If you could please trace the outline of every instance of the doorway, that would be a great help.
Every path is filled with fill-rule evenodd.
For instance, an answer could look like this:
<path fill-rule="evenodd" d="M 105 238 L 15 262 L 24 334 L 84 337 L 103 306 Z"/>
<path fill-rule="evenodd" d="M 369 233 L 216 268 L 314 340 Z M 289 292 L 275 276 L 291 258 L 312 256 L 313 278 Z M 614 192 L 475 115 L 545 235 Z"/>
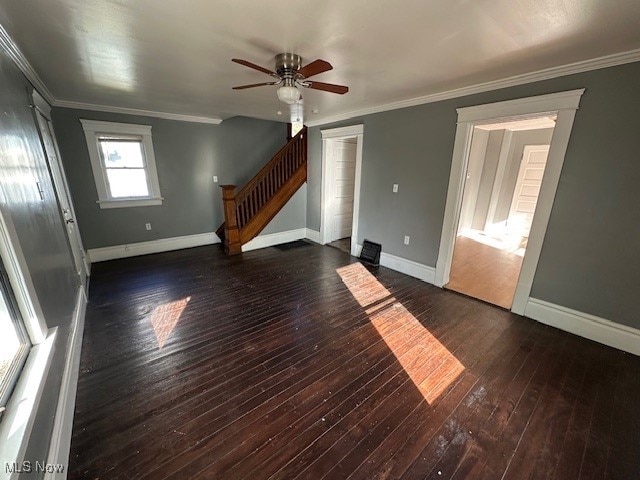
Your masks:
<path fill-rule="evenodd" d="M 575 117 L 584 89 L 549 94 L 456 109 L 458 116 L 442 230 L 435 275 L 435 285 L 443 287 L 449 283 L 453 260 L 454 248 L 462 214 L 463 192 L 466 182 L 473 135 L 475 127 L 510 121 L 533 119 L 548 115 L 556 115 L 556 122 L 549 148 L 548 156 L 524 254 L 510 311 L 524 316 L 529 305 L 532 287 L 557 188 Z"/>
<path fill-rule="evenodd" d="M 337 248 L 348 253 L 355 254 L 357 234 L 363 132 L 362 125 L 322 131 L 323 145 L 321 218 L 320 240 L 322 244 L 326 244 Z"/>
<path fill-rule="evenodd" d="M 62 165 L 50 115 L 50 107 L 38 93 L 33 91 L 34 111 L 43 149 L 56 195 L 60 213 L 66 229 L 68 243 L 73 259 L 75 268 L 82 287 L 86 291 L 87 280 L 90 270 L 90 266 L 87 260 L 76 221 L 76 217 L 64 169 Z"/>
<path fill-rule="evenodd" d="M 464 183 L 462 205 L 457 230 L 449 282 L 444 287 L 508 309 L 511 308 L 541 186 L 557 115 L 544 115 L 523 120 L 508 121 L 476 126 L 473 130 L 467 170 Z"/>

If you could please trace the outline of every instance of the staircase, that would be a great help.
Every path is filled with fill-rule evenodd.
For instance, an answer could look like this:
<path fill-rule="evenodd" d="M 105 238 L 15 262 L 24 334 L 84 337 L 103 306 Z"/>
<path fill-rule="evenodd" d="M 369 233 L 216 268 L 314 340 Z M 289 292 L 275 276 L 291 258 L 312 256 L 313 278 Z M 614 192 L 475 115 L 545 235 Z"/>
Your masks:
<path fill-rule="evenodd" d="M 249 182 L 236 193 L 236 185 L 221 185 L 224 210 L 225 221 L 216 232 L 223 242 L 225 252 L 230 255 L 240 254 L 242 250 L 242 246 L 258 235 L 282 208 L 307 179 L 307 131 L 306 126 L 283 147 L 276 154 Z"/>

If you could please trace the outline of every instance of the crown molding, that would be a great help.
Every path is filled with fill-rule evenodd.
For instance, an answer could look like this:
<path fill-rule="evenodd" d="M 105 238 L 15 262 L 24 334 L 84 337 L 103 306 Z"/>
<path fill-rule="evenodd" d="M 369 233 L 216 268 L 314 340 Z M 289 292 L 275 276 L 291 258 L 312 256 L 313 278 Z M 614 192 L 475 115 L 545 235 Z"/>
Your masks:
<path fill-rule="evenodd" d="M 497 80 L 423 96 L 413 98 L 362 109 L 356 110 L 304 123 L 309 127 L 319 126 L 366 115 L 446 100 L 485 92 L 510 87 L 551 79 L 574 74 L 640 61 L 640 48 L 629 51 L 610 55 L 550 68 Z"/>
<path fill-rule="evenodd" d="M 181 114 L 121 107 L 110 106 L 63 100 L 54 100 L 53 106 L 66 108 L 88 110 L 122 114 L 144 116 L 187 122 L 213 124 L 217 125 L 223 122 L 223 119 L 219 118 Z"/>
<path fill-rule="evenodd" d="M 629 51 L 605 56 L 501 79 L 460 88 L 352 111 L 307 122 L 304 124 L 310 127 L 320 126 L 356 117 L 445 100 L 554 78 L 640 61 L 640 48 Z M 165 119 L 197 123 L 218 124 L 222 123 L 223 119 L 213 117 L 199 116 L 93 104 L 56 99 L 6 30 L 0 24 L 0 46 L 14 62 L 33 86 L 51 106 L 153 117 Z"/>
<path fill-rule="evenodd" d="M 80 109 L 125 114 L 153 117 L 165 119 L 189 122 L 212 124 L 220 124 L 223 120 L 219 118 L 211 117 L 189 115 L 165 112 L 151 111 L 129 108 L 108 106 L 61 100 L 56 99 L 13 39 L 2 25 L 0 25 L 0 46 L 25 76 L 35 89 L 45 100 L 51 106 Z"/>
<path fill-rule="evenodd" d="M 54 103 L 55 99 L 40 77 L 9 34 L 1 24 L 0 26 L 0 46 L 12 60 L 38 92 L 50 105 Z"/>

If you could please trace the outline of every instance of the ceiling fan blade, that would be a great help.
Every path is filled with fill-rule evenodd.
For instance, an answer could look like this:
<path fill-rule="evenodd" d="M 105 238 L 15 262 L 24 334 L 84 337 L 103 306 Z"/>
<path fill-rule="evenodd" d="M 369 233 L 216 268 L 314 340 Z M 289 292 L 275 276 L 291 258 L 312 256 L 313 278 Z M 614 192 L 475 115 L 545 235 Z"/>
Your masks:
<path fill-rule="evenodd" d="M 302 84 L 308 88 L 320 90 L 338 94 L 346 94 L 350 89 L 346 86 L 339 85 L 320 82 L 312 81 L 308 81 Z"/>
<path fill-rule="evenodd" d="M 318 59 L 303 67 L 296 72 L 303 77 L 306 78 L 331 70 L 333 68 L 331 64 L 324 60 Z"/>
<path fill-rule="evenodd" d="M 260 66 L 252 63 L 245 60 L 235 58 L 231 60 L 234 62 L 253 69 L 260 71 L 269 75 L 277 77 L 276 73 Z"/>
<path fill-rule="evenodd" d="M 235 90 L 245 89 L 263 86 L 274 85 L 278 84 L 278 82 L 264 82 L 266 83 L 261 83 L 245 85 L 233 87 L 231 88 Z"/>

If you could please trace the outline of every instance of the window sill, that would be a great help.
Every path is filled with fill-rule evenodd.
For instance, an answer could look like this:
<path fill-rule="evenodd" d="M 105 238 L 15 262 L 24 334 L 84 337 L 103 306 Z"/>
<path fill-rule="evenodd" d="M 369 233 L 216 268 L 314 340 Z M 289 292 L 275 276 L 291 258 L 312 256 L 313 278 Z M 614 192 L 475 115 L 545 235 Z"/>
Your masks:
<path fill-rule="evenodd" d="M 57 328 L 50 330 L 45 340 L 31 349 L 24 368 L 6 407 L 4 414 L 0 422 L 0 458 L 3 462 L 2 467 L 4 472 L 5 462 L 10 465 L 19 464 L 24 460 L 24 456 L 31 433 L 53 355 Z M 15 476 L 10 475 L 9 479 Z"/>
<path fill-rule="evenodd" d="M 128 207 L 140 207 L 147 206 L 162 205 L 163 198 L 158 198 L 131 199 L 121 200 L 102 200 L 97 202 L 101 209 L 123 208 Z"/>

